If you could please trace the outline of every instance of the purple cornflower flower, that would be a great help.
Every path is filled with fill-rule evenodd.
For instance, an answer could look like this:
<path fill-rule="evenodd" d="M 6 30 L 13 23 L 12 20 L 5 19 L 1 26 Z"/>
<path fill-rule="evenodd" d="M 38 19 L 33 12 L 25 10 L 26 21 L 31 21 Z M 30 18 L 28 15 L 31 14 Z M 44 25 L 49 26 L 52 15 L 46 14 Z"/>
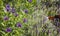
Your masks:
<path fill-rule="evenodd" d="M 11 32 L 12 29 L 11 28 L 7 28 L 6 31 L 7 32 Z"/>
<path fill-rule="evenodd" d="M 60 27 L 60 22 L 56 22 L 54 25 L 57 27 Z"/>
<path fill-rule="evenodd" d="M 27 22 L 27 19 L 25 18 L 24 17 L 23 22 Z"/>
<path fill-rule="evenodd" d="M 10 9 L 10 5 L 8 3 L 6 6 L 6 10 L 9 11 Z"/>
<path fill-rule="evenodd" d="M 26 13 L 28 13 L 28 10 L 26 9 L 23 11 Z"/>
<path fill-rule="evenodd" d="M 31 3 L 32 1 L 33 0 L 29 0 L 27 1 Z"/>
<path fill-rule="evenodd" d="M 48 29 L 48 33 L 51 33 L 50 29 L 49 31 Z"/>
<path fill-rule="evenodd" d="M 16 13 L 14 13 L 14 16 L 17 17 L 19 15 Z"/>
<path fill-rule="evenodd" d="M 51 33 L 50 29 L 49 31 L 48 29 L 46 33 L 48 34 Z"/>
<path fill-rule="evenodd" d="M 16 25 L 17 27 L 21 27 L 21 23 L 19 22 L 17 22 Z"/>
<path fill-rule="evenodd" d="M 15 13 L 15 9 L 16 8 L 12 7 L 11 12 L 14 13 Z"/>
<path fill-rule="evenodd" d="M 8 20 L 9 19 L 6 15 L 4 18 L 4 20 Z"/>
<path fill-rule="evenodd" d="M 60 29 L 57 29 L 57 32 L 60 33 Z"/>

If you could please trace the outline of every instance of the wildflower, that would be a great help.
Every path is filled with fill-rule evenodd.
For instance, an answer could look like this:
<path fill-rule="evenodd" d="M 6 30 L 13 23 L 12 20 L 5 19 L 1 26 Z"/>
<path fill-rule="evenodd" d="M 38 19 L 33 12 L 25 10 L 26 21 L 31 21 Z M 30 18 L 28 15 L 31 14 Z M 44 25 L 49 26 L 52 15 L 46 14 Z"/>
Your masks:
<path fill-rule="evenodd" d="M 21 23 L 19 22 L 17 22 L 16 25 L 17 27 L 21 27 Z"/>
<path fill-rule="evenodd" d="M 7 28 L 6 31 L 7 32 L 11 32 L 12 29 L 11 28 Z"/>
<path fill-rule="evenodd" d="M 17 17 L 19 15 L 16 13 L 14 13 L 14 16 Z"/>
<path fill-rule="evenodd" d="M 60 27 L 60 22 L 55 22 L 55 24 L 53 24 L 57 27 Z"/>
<path fill-rule="evenodd" d="M 12 7 L 11 12 L 14 13 L 15 13 L 15 9 L 16 8 Z"/>
<path fill-rule="evenodd" d="M 50 29 L 49 31 L 48 29 L 46 33 L 48 34 L 47 35 L 51 33 Z"/>
<path fill-rule="evenodd" d="M 8 3 L 6 6 L 6 10 L 9 11 L 10 9 L 10 5 Z"/>
<path fill-rule="evenodd" d="M 4 18 L 4 20 L 8 20 L 9 19 L 6 15 Z"/>
<path fill-rule="evenodd" d="M 25 18 L 24 17 L 23 22 L 27 22 L 27 19 Z"/>
<path fill-rule="evenodd" d="M 33 0 L 29 0 L 27 1 L 31 3 L 32 1 Z"/>
<path fill-rule="evenodd" d="M 49 31 L 48 29 L 48 33 L 51 33 L 50 29 Z"/>
<path fill-rule="evenodd" d="M 57 32 L 60 33 L 60 29 L 57 29 Z"/>
<path fill-rule="evenodd" d="M 26 9 L 23 11 L 26 13 L 28 13 L 28 10 Z"/>

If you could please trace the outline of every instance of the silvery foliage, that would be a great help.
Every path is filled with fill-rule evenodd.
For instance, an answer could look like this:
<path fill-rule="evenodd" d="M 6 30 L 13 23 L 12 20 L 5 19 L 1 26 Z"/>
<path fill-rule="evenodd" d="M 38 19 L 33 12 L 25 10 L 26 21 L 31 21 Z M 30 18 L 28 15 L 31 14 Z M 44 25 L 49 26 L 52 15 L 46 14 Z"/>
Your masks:
<path fill-rule="evenodd" d="M 42 28 L 44 25 L 47 25 L 47 29 L 51 31 L 50 36 L 52 35 L 52 36 L 54 36 L 55 34 L 57 34 L 56 32 L 57 32 L 57 29 L 56 26 L 54 26 L 53 21 L 51 21 L 48 19 L 48 17 L 47 17 L 48 15 L 47 15 L 48 10 L 52 10 L 53 8 L 49 8 L 48 10 L 45 11 L 45 10 L 41 9 L 41 7 L 39 7 L 40 9 L 36 10 L 30 16 L 32 16 L 32 18 L 29 19 L 31 24 L 31 29 L 30 30 L 31 30 L 31 33 L 33 35 L 33 33 L 36 33 L 37 36 L 40 33 L 40 31 L 42 31 L 43 28 Z M 38 3 L 37 4 L 39 4 L 39 2 L 38 2 L 39 0 L 37 0 Z M 46 8 L 44 7 L 44 9 Z M 36 31 L 38 32 L 36 33 Z M 52 32 L 54 32 L 52 33 Z M 47 12 L 46 11 L 47 11 Z M 38 34 L 37 34 L 38 33 Z M 54 34 L 53 33 L 54 33 Z M 53 34 L 53 35 L 52 34 Z"/>
<path fill-rule="evenodd" d="M 33 12 L 31 16 L 32 16 L 32 19 L 30 19 L 30 23 L 32 24 L 33 24 L 31 29 L 31 33 L 32 31 L 37 34 L 35 35 L 38 35 L 40 31 L 42 31 L 43 28 L 41 28 L 45 25 L 49 25 L 47 27 L 48 30 L 49 28 L 52 33 L 54 29 L 56 29 L 54 25 L 53 24 L 52 22 L 51 24 L 51 20 L 50 22 L 46 14 L 43 10 L 44 9 L 39 9 L 41 10 L 37 10 Z M 32 23 L 32 22 L 33 22 L 34 23 Z M 36 32 L 37 32 L 38 33 L 36 33 Z M 33 33 L 32 32 L 32 34 L 33 34 Z"/>

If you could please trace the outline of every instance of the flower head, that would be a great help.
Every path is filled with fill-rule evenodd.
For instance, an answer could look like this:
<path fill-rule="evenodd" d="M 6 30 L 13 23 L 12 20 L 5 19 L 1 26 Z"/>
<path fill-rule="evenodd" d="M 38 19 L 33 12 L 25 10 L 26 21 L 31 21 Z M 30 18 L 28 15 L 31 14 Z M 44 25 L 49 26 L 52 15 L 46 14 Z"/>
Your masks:
<path fill-rule="evenodd" d="M 57 27 L 60 27 L 60 22 L 55 22 L 55 24 L 53 24 Z"/>
<path fill-rule="evenodd" d="M 57 29 L 57 32 L 60 33 L 60 29 Z"/>
<path fill-rule="evenodd" d="M 50 29 L 49 31 L 48 29 L 46 33 L 48 34 L 51 33 Z"/>
<path fill-rule="evenodd" d="M 16 25 L 17 27 L 21 27 L 21 23 L 19 22 L 17 22 Z"/>
<path fill-rule="evenodd" d="M 8 20 L 9 19 L 6 15 L 4 18 L 4 20 Z"/>
<path fill-rule="evenodd" d="M 14 16 L 17 17 L 19 15 L 16 13 L 14 13 Z"/>
<path fill-rule="evenodd" d="M 48 33 L 51 33 L 50 29 L 49 31 L 48 29 Z"/>
<path fill-rule="evenodd" d="M 15 13 L 15 9 L 16 8 L 12 7 L 11 12 L 14 13 Z"/>
<path fill-rule="evenodd" d="M 12 29 L 11 28 L 7 28 L 6 31 L 7 32 L 11 32 Z"/>
<path fill-rule="evenodd" d="M 6 10 L 9 11 L 10 9 L 10 5 L 8 3 L 6 6 Z"/>
<path fill-rule="evenodd" d="M 24 17 L 23 22 L 27 22 L 27 19 L 25 18 Z"/>
<path fill-rule="evenodd" d="M 26 13 L 28 13 L 28 10 L 26 9 L 23 11 Z"/>
<path fill-rule="evenodd" d="M 28 2 L 32 2 L 32 0 L 28 0 Z"/>

